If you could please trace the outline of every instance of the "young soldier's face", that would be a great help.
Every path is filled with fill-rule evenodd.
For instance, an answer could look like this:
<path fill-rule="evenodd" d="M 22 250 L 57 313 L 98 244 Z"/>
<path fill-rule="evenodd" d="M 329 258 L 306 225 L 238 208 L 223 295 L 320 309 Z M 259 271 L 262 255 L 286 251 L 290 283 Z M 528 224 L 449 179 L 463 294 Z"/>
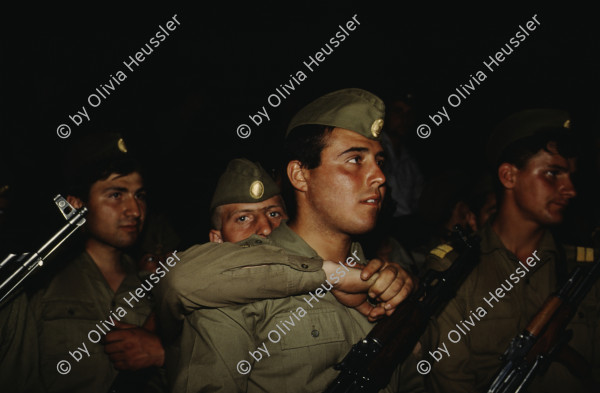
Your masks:
<path fill-rule="evenodd" d="M 374 228 L 377 216 L 380 210 L 385 192 L 385 177 L 382 171 L 384 156 L 383 150 L 379 142 L 367 138 L 355 132 L 339 128 L 335 128 L 329 136 L 326 146 L 321 153 L 321 164 L 316 168 L 307 171 L 307 188 L 306 197 L 312 212 L 312 216 L 320 220 L 321 225 L 327 226 L 330 230 L 353 235 L 365 233 Z"/>
<path fill-rule="evenodd" d="M 567 159 L 559 155 L 554 148 L 550 147 L 550 153 L 541 149 L 537 154 L 530 158 L 524 168 L 517 170 L 515 179 L 514 196 L 516 204 L 525 217 L 541 225 L 550 225 L 560 223 L 563 218 L 563 212 L 571 198 L 577 194 L 571 181 L 571 176 L 575 168 L 575 159 Z"/>
<path fill-rule="evenodd" d="M 140 234 L 146 214 L 145 192 L 143 188 L 142 178 L 139 173 L 135 172 L 128 175 L 111 174 L 107 179 L 95 182 L 91 187 L 87 206 L 89 210 L 86 220 L 86 228 L 90 237 L 99 242 L 121 249 L 128 247 L 134 244 Z"/>
<path fill-rule="evenodd" d="M 222 229 L 220 231 L 214 229 L 210 231 L 209 235 L 211 242 L 237 242 L 246 239 L 252 235 L 255 234 L 265 237 L 281 224 L 281 220 L 288 218 L 283 205 L 283 201 L 280 195 L 277 195 L 264 201 L 256 203 L 248 203 L 228 204 L 220 206 L 221 212 Z"/>

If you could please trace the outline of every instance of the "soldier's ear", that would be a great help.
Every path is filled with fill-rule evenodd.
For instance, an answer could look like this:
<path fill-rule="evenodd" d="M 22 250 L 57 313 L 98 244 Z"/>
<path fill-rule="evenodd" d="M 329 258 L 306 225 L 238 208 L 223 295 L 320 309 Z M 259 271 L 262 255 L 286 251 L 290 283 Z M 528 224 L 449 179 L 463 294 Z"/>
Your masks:
<path fill-rule="evenodd" d="M 475 232 L 479 229 L 478 227 L 477 220 L 477 216 L 470 210 L 469 210 L 466 216 L 466 222 L 473 232 Z"/>
<path fill-rule="evenodd" d="M 219 243 L 223 243 L 222 235 L 220 230 L 211 229 L 209 232 L 209 236 L 210 242 Z"/>
<path fill-rule="evenodd" d="M 307 178 L 309 174 L 308 170 L 304 169 L 301 162 L 297 160 L 293 160 L 288 163 L 287 168 L 287 174 L 291 184 L 296 190 L 303 191 L 307 191 Z"/>
<path fill-rule="evenodd" d="M 498 176 L 500 181 L 504 188 L 509 189 L 514 188 L 516 181 L 516 177 L 518 169 L 515 165 L 508 163 L 502 163 L 498 169 Z"/>
<path fill-rule="evenodd" d="M 84 205 L 83 201 L 79 198 L 71 195 L 67 195 L 66 199 L 68 203 L 72 205 L 75 209 L 79 209 L 84 206 Z"/>

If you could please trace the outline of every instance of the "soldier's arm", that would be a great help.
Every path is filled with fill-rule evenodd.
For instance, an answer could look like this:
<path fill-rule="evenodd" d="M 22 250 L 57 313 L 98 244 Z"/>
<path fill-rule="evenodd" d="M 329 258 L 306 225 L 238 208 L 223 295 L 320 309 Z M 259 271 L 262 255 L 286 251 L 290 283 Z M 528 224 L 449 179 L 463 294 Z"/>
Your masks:
<path fill-rule="evenodd" d="M 375 321 L 385 315 L 391 315 L 399 304 L 409 295 L 415 287 L 415 279 L 398 264 L 374 258 L 368 261 L 367 265 L 356 264 L 356 268 L 350 270 L 334 286 L 332 293 L 340 303 L 353 308 L 368 317 L 370 321 Z M 329 261 L 323 261 L 323 269 L 328 277 L 333 278 L 345 268 L 338 263 Z M 378 302 L 374 307 L 367 299 L 367 295 Z"/>
<path fill-rule="evenodd" d="M 265 244 L 248 247 L 246 241 L 242 243 L 211 243 L 195 246 L 178 255 L 180 261 L 161 280 L 155 291 L 158 298 L 158 312 L 165 332 L 177 328 L 178 321 L 194 310 L 210 307 L 221 307 L 249 303 L 264 299 L 292 296 L 312 291 L 324 283 L 334 269 L 342 269 L 337 263 L 323 261 L 318 257 L 305 257 L 288 254 L 284 249 Z M 393 312 L 398 303 L 408 295 L 414 286 L 411 279 L 401 268 L 373 259 L 361 270 L 352 268 L 345 278 L 335 285 L 335 295 L 343 304 L 354 307 L 372 320 Z M 376 298 L 390 306 L 385 308 L 383 304 L 375 308 L 366 302 L 366 294 L 367 290 Z M 255 243 L 263 240 L 253 239 Z"/>
<path fill-rule="evenodd" d="M 312 258 L 290 255 L 280 248 L 268 245 L 248 247 L 232 243 L 207 243 L 194 246 L 184 252 L 177 254 L 179 261 L 161 279 L 155 291 L 158 305 L 158 313 L 162 323 L 167 323 L 168 319 L 182 320 L 184 316 L 194 310 L 209 307 L 221 307 L 249 303 L 259 300 L 271 298 L 279 298 L 302 293 L 313 290 L 325 281 L 325 273 L 322 269 L 322 261 L 319 257 Z"/>

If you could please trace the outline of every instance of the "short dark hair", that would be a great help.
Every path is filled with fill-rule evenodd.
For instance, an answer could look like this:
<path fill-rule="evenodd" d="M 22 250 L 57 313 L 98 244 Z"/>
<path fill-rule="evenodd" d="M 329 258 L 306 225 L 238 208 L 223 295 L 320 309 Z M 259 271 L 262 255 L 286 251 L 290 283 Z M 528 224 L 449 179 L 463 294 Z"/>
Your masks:
<path fill-rule="evenodd" d="M 573 136 L 572 132 L 562 129 L 550 128 L 541 131 L 532 136 L 520 139 L 507 146 L 502 153 L 496 164 L 494 176 L 495 182 L 496 195 L 500 198 L 502 194 L 503 188 L 498 177 L 497 172 L 501 164 L 506 163 L 514 165 L 519 169 L 524 168 L 532 157 L 542 150 L 551 154 L 549 144 L 555 144 L 557 153 L 561 156 L 567 159 L 577 157 L 579 154 L 580 147 L 577 141 Z"/>
<path fill-rule="evenodd" d="M 285 156 L 285 165 L 293 160 L 299 160 L 306 169 L 313 169 L 319 166 L 321 162 L 321 152 L 326 147 L 328 138 L 335 127 L 320 125 L 303 125 L 294 129 L 286 139 L 284 144 Z"/>
<path fill-rule="evenodd" d="M 282 196 L 284 201 L 295 201 L 295 197 L 294 190 L 287 175 L 287 166 L 290 161 L 296 160 L 300 161 L 303 167 L 307 169 L 313 169 L 319 167 L 321 163 L 321 153 L 327 145 L 328 139 L 335 127 L 320 125 L 302 125 L 294 129 L 287 137 L 284 142 L 284 159 L 282 169 L 283 178 L 282 187 Z M 287 203 L 287 213 L 292 221 L 296 215 L 296 203 Z"/>

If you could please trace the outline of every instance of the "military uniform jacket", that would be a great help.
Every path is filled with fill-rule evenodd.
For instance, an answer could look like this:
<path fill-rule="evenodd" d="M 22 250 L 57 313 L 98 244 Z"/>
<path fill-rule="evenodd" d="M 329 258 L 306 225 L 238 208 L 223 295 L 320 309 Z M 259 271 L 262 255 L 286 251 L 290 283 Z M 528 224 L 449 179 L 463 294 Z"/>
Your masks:
<path fill-rule="evenodd" d="M 318 297 L 315 288 L 309 294 L 257 301 L 250 304 L 211 309 L 201 309 L 188 314 L 185 319 L 178 349 L 180 353 L 178 361 L 167 365 L 167 369 L 175 365 L 177 369 L 172 392 L 322 392 L 338 374 L 333 368 L 359 339 L 364 338 L 373 326 L 366 318 L 355 310 L 341 305 L 328 290 L 329 286 L 323 273 Z M 251 247 L 266 244 L 283 248 L 290 254 L 310 258 L 320 267 L 321 261 L 316 252 L 288 227 L 284 223 L 273 232 L 269 240 L 252 236 L 237 247 Z M 179 269 L 171 278 L 170 284 L 177 288 L 177 277 L 190 277 L 187 270 L 198 271 L 198 265 L 204 262 L 202 254 L 196 247 L 182 254 Z M 250 263 L 258 264 L 259 259 L 252 263 L 239 252 L 236 264 L 242 268 L 230 270 L 233 282 L 240 286 L 235 292 L 243 291 L 243 283 L 234 278 L 253 275 L 254 268 L 243 268 Z M 420 379 L 416 378 L 404 385 L 403 391 L 417 391 L 421 389 Z M 398 372 L 396 372 L 390 384 L 383 392 L 398 392 Z M 266 272 L 264 267 L 255 271 L 259 275 L 250 280 L 253 291 L 259 276 L 263 278 Z M 354 242 L 352 249 L 364 264 L 365 259 L 359 244 Z M 211 277 L 193 277 L 196 281 L 211 282 Z M 270 280 L 286 280 L 287 276 L 269 276 Z M 300 269 L 310 269 L 307 263 L 301 263 L 297 274 L 301 275 Z M 222 288 L 224 298 L 230 288 Z M 219 254 L 213 249 L 213 256 Z M 409 368 L 414 369 L 414 361 Z"/>
<path fill-rule="evenodd" d="M 208 243 L 193 246 L 180 255 L 186 255 L 160 282 L 154 290 L 156 295 L 157 307 L 163 338 L 168 342 L 179 335 L 183 318 L 194 310 L 244 304 L 268 298 L 279 298 L 306 292 L 315 289 L 327 279 L 322 268 L 322 259 L 313 252 L 311 257 L 290 254 L 261 237 L 252 235 L 248 240 L 237 243 Z"/>
<path fill-rule="evenodd" d="M 137 274 L 132 260 L 124 256 L 122 262 L 127 274 L 116 293 L 111 289 L 97 266 L 87 252 L 83 252 L 54 277 L 47 287 L 36 293 L 31 300 L 31 307 L 36 321 L 39 338 L 40 371 L 44 384 L 49 392 L 97 392 L 106 393 L 118 373 L 104 351 L 104 347 L 100 342 L 96 343 L 98 335 L 89 331 L 96 331 L 103 338 L 111 325 L 104 321 L 116 320 L 121 314 L 120 322 L 142 326 L 152 310 L 152 302 L 146 296 L 138 302 L 130 300 L 133 308 L 124 299 L 131 299 L 130 292 L 140 287 L 141 282 Z M 69 361 L 71 369 L 69 373 L 62 375 L 57 372 L 57 363 L 63 360 Z M 88 354 L 81 350 L 85 344 Z"/>
<path fill-rule="evenodd" d="M 0 388 L 10 387 L 11 391 L 31 393 L 44 391 L 39 378 L 38 363 L 38 356 L 37 333 L 35 329 L 35 322 L 31 313 L 27 296 L 23 291 L 5 304 L 0 306 Z"/>
<path fill-rule="evenodd" d="M 453 298 L 434 322 L 422 340 L 424 356 L 445 344 L 450 356 L 440 351 L 443 358 L 437 362 L 432 361 L 432 371 L 426 378 L 426 385 L 431 392 L 485 392 L 503 363 L 499 360 L 513 337 L 522 332 L 550 294 L 557 289 L 557 260 L 561 257 L 552 236 L 548 231 L 544 234 L 536 254 L 540 259 L 527 273 L 516 257 L 505 248 L 488 221 L 481 231 L 481 254 L 479 263 L 465 280 Z M 599 296 L 597 284 L 584 300 L 569 327 L 576 334 L 569 344 L 595 366 L 596 379 L 598 379 L 598 347 L 600 343 L 598 334 Z M 581 391 L 580 383 L 561 365 L 554 362 L 543 378 L 536 377 L 530 387 L 529 392 L 570 392 Z M 428 259 L 428 267 L 438 270 L 445 270 L 450 264 L 435 251 Z M 494 292 L 501 287 L 500 297 Z M 478 311 L 482 306 L 486 313 Z"/>

